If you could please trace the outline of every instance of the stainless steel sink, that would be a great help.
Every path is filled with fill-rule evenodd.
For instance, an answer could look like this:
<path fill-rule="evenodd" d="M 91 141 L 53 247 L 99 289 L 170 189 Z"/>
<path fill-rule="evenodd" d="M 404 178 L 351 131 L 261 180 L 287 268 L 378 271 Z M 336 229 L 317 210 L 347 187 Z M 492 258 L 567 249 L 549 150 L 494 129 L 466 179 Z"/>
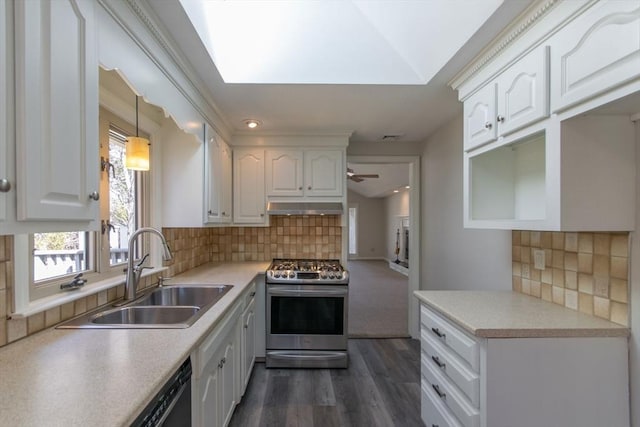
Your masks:
<path fill-rule="evenodd" d="M 91 323 L 103 325 L 166 325 L 181 324 L 185 323 L 201 309 L 195 306 L 130 306 L 128 307 L 121 307 L 106 311 L 96 314 L 89 319 Z"/>
<path fill-rule="evenodd" d="M 213 285 L 188 286 L 184 285 L 178 286 L 175 285 L 158 288 L 134 302 L 134 306 L 194 306 L 202 308 L 216 302 L 231 289 L 231 285 Z"/>
<path fill-rule="evenodd" d="M 153 289 L 141 297 L 126 305 L 120 307 L 114 306 L 99 309 L 72 319 L 58 326 L 57 329 L 120 329 L 187 328 L 197 321 L 203 314 L 217 302 L 231 289 L 232 285 L 191 285 L 174 285 Z"/>

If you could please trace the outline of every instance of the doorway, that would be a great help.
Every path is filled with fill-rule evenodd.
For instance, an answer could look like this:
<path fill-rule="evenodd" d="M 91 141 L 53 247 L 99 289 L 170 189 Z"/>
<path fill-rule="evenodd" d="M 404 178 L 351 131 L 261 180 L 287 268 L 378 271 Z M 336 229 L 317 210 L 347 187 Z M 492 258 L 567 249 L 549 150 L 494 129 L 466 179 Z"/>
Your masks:
<path fill-rule="evenodd" d="M 409 257 L 416 262 L 410 262 L 407 269 L 408 281 L 405 298 L 407 310 L 406 315 L 409 335 L 418 338 L 419 314 L 419 304 L 413 295 L 414 291 L 419 289 L 420 266 L 420 206 L 419 202 L 420 186 L 420 156 L 347 156 L 347 162 L 354 174 L 367 175 L 375 175 L 372 169 L 380 170 L 386 165 L 395 164 L 405 165 L 408 170 L 408 185 L 404 189 L 407 195 L 408 215 L 404 215 L 408 220 L 403 223 L 405 229 L 410 230 L 411 239 L 407 239 L 406 247 L 401 248 L 408 259 Z M 394 228 L 392 237 L 385 236 L 382 255 L 370 256 L 372 247 L 362 247 L 362 244 L 357 245 L 357 259 L 379 259 L 396 260 L 395 246 L 391 247 L 388 242 L 392 241 L 395 245 L 396 230 Z M 349 253 L 349 245 L 351 230 L 351 226 L 348 233 L 344 233 L 343 242 L 343 251 Z M 363 233 L 363 225 L 356 220 L 356 225 L 361 241 Z M 365 210 L 358 202 L 360 212 L 371 212 L 370 208 Z M 386 225 L 384 233 L 389 234 L 390 227 Z M 351 208 L 353 201 L 349 198 L 348 203 Z M 365 169 L 365 165 L 372 165 L 371 169 Z M 400 216 L 391 220 L 397 222 Z M 369 179 L 374 182 L 375 178 Z"/>

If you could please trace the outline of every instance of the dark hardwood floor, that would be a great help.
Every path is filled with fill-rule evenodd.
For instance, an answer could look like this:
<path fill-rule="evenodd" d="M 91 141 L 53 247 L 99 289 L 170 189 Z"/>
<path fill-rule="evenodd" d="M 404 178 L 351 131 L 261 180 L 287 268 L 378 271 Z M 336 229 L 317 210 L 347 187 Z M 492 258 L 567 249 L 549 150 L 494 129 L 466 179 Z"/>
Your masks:
<path fill-rule="evenodd" d="M 420 345 L 418 340 L 404 339 L 350 339 L 349 344 L 349 369 L 265 369 L 264 363 L 256 363 L 249 386 L 240 404 L 236 408 L 229 426 L 246 427 L 285 426 L 289 427 L 376 426 L 423 426 L 420 416 Z"/>

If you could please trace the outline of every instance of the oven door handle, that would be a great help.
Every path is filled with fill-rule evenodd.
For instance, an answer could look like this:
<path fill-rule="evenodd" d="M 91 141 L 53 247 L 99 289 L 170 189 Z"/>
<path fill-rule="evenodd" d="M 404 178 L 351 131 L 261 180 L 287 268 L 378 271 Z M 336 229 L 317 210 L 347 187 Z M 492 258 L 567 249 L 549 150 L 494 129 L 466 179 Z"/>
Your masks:
<path fill-rule="evenodd" d="M 297 289 L 277 288 L 271 287 L 267 290 L 268 295 L 277 296 L 341 296 L 348 295 L 348 289 L 321 289 L 323 290 L 315 289 Z"/>

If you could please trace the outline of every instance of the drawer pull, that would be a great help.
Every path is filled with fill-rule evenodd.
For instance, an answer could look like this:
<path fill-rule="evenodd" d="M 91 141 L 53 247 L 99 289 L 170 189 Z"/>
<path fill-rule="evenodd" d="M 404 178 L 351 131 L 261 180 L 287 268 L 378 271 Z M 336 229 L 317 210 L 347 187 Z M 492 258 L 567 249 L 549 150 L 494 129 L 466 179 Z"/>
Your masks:
<path fill-rule="evenodd" d="M 436 334 L 439 338 L 445 338 L 447 334 L 440 332 L 438 328 L 431 328 L 432 332 Z"/>
<path fill-rule="evenodd" d="M 432 427 L 438 427 L 440 426 L 436 424 L 432 424 Z"/>
<path fill-rule="evenodd" d="M 438 395 L 441 399 L 445 399 L 446 397 L 446 393 L 444 393 L 440 390 L 438 385 L 433 384 L 432 387 L 434 390 Z"/>
<path fill-rule="evenodd" d="M 436 364 L 439 368 L 444 369 L 446 366 L 446 364 L 440 361 L 438 357 L 436 356 L 431 356 L 432 359 Z"/>

